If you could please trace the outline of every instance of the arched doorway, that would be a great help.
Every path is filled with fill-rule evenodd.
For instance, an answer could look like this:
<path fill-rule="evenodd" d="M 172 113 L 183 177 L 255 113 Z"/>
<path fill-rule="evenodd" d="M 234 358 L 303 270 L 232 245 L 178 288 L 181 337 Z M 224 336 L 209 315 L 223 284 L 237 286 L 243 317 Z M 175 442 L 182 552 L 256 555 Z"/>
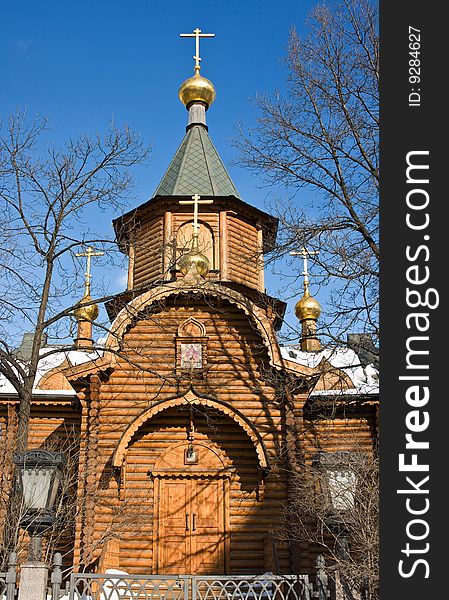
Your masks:
<path fill-rule="evenodd" d="M 153 554 L 157 573 L 193 573 L 200 574 L 223 573 L 228 572 L 229 550 L 228 538 L 229 528 L 229 479 L 233 470 L 226 467 L 225 457 L 220 457 L 217 451 L 204 443 L 186 443 L 174 444 L 157 461 L 152 472 L 155 482 L 154 506 L 155 524 L 153 538 Z"/>
<path fill-rule="evenodd" d="M 134 568 L 137 560 L 153 574 L 209 574 L 238 572 L 245 568 L 249 544 L 255 547 L 251 557 L 256 569 L 260 569 L 264 559 L 263 536 L 267 526 L 257 520 L 256 514 L 261 511 L 264 486 L 263 478 L 268 462 L 267 452 L 260 435 L 248 419 L 232 406 L 209 398 L 200 397 L 192 391 L 183 396 L 160 402 L 137 417 L 123 434 L 113 457 L 113 465 L 120 468 L 120 495 L 124 511 L 134 509 L 139 515 L 139 526 L 132 533 L 123 535 L 120 544 L 120 567 L 126 570 Z"/>

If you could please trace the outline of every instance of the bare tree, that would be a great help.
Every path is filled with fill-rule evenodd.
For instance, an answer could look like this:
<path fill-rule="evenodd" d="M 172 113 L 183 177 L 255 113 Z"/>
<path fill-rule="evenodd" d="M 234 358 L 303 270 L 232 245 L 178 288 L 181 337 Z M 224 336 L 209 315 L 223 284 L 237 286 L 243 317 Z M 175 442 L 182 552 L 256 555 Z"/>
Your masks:
<path fill-rule="evenodd" d="M 378 325 L 378 188 L 379 180 L 378 157 L 378 98 L 379 58 L 377 4 L 376 0 L 329 0 L 313 9 L 308 20 L 308 35 L 302 39 L 294 29 L 290 34 L 287 57 L 288 75 L 286 94 L 276 93 L 272 96 L 259 96 L 256 101 L 259 112 L 258 124 L 252 132 L 242 132 L 239 143 L 242 163 L 264 177 L 266 182 L 284 185 L 295 196 L 300 189 L 310 192 L 308 206 L 298 207 L 296 201 L 279 201 L 274 207 L 281 224 L 278 244 L 272 257 L 276 259 L 304 246 L 320 252 L 317 260 L 321 284 L 332 283 L 333 293 L 329 303 L 328 333 L 333 339 L 354 328 L 377 335 Z"/>
<path fill-rule="evenodd" d="M 143 160 L 150 151 L 128 127 L 118 129 L 112 124 L 104 135 L 89 136 L 83 133 L 77 140 L 71 140 L 60 150 L 45 144 L 46 120 L 40 116 L 30 121 L 24 113 L 19 112 L 10 117 L 0 131 L 0 196 L 2 215 L 0 219 L 0 314 L 2 321 L 0 332 L 0 373 L 9 380 L 20 398 L 16 450 L 22 451 L 26 448 L 32 391 L 40 358 L 44 358 L 40 350 L 42 341 L 49 332 L 58 335 L 58 325 L 73 312 L 72 302 L 68 301 L 74 285 L 74 255 L 83 245 L 96 244 L 108 250 L 113 249 L 113 240 L 95 230 L 93 211 L 121 207 L 132 184 L 130 168 Z M 19 359 L 13 349 L 22 326 L 32 333 L 30 357 L 25 362 Z M 57 348 L 49 352 L 62 350 Z"/>
<path fill-rule="evenodd" d="M 80 465 L 80 447 L 81 439 L 78 427 L 67 425 L 55 434 L 50 435 L 43 444 L 44 449 L 53 452 L 62 452 L 66 458 L 61 470 L 57 497 L 53 511 L 53 524 L 45 530 L 42 530 L 40 546 L 41 558 L 46 564 L 50 564 L 56 551 L 61 553 L 65 572 L 71 571 L 73 564 L 76 522 L 83 510 L 83 499 L 77 492 L 79 482 L 86 474 L 86 465 Z M 34 517 L 26 507 L 21 493 L 17 486 L 17 481 L 5 481 L 5 488 L 8 493 L 6 499 L 0 497 L 0 517 L 3 528 L 3 535 L 0 541 L 0 570 L 6 567 L 10 552 L 15 551 L 19 564 L 25 561 L 30 552 L 30 535 L 34 522 L 39 520 L 39 513 Z M 106 496 L 101 504 L 102 508 L 110 513 L 110 521 L 103 529 L 99 537 L 83 545 L 83 561 L 81 568 L 89 568 L 110 540 L 118 540 L 146 524 L 148 520 L 148 511 L 141 501 L 131 498 L 119 503 Z M 98 481 L 95 493 L 101 497 L 102 491 Z M 5 446 L 1 446 L 2 451 L 6 450 Z M 28 525 L 23 526 L 24 519 Z"/>
<path fill-rule="evenodd" d="M 292 491 L 289 502 L 285 509 L 285 524 L 280 535 L 292 542 L 307 542 L 317 545 L 326 557 L 330 576 L 340 583 L 348 600 L 359 598 L 366 600 L 376 600 L 378 596 L 378 565 L 379 523 L 378 480 L 378 458 L 364 452 L 342 452 L 318 453 L 312 462 L 303 466 L 302 470 L 292 475 Z"/>

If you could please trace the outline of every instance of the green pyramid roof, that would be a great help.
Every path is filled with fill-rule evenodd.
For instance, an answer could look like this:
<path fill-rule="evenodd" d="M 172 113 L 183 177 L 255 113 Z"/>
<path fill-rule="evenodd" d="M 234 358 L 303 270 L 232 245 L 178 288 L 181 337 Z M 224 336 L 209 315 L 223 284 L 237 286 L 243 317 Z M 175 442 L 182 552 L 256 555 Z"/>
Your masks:
<path fill-rule="evenodd" d="M 190 196 L 195 193 L 204 196 L 228 196 L 233 195 L 239 199 L 239 195 L 225 167 L 208 134 L 206 128 L 202 125 L 196 124 L 190 126 L 175 155 L 155 192 L 154 196 Z"/>

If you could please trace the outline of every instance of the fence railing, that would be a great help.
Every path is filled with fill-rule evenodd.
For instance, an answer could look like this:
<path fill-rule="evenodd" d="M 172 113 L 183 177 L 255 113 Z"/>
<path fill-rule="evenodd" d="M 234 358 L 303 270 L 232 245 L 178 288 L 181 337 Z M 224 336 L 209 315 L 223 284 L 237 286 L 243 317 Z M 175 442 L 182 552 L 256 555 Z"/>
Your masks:
<path fill-rule="evenodd" d="M 223 598 L 235 600 L 310 600 L 310 584 L 307 575 L 280 575 L 264 574 L 256 576 L 198 576 L 192 577 L 192 600 L 222 600 Z"/>
<path fill-rule="evenodd" d="M 129 575 L 114 573 L 101 574 L 73 573 L 70 578 L 69 599 L 76 600 L 189 600 L 189 577 L 154 575 L 149 576 L 139 575 Z M 54 596 L 52 600 L 58 600 Z"/>
<path fill-rule="evenodd" d="M 80 573 L 72 573 L 69 579 L 62 588 L 62 555 L 56 552 L 53 562 L 47 597 L 53 600 L 274 600 L 327 600 L 330 596 L 324 558 L 320 555 L 317 560 L 316 569 L 316 592 L 313 588 L 308 575 L 276 575 L 269 573 L 251 576 L 247 575 L 209 575 L 205 576 L 185 575 L 174 576 L 160 575 L 132 575 L 118 571 L 110 571 L 104 574 Z M 17 583 L 17 555 L 12 552 L 9 556 L 7 570 L 0 573 L 0 600 L 16 600 L 18 594 Z"/>
<path fill-rule="evenodd" d="M 9 556 L 7 568 L 6 572 L 0 572 L 0 600 L 15 600 L 16 596 L 16 573 L 17 557 L 16 553 L 12 552 Z"/>
<path fill-rule="evenodd" d="M 182 575 L 174 577 L 158 575 L 145 576 L 114 573 L 101 574 L 73 573 L 70 580 L 69 600 L 232 600 L 310 600 L 314 595 L 307 575 L 278 575 L 266 574 L 254 576 L 240 576 L 236 575 L 224 576 L 202 576 Z M 58 600 L 59 596 L 53 595 L 53 600 Z"/>

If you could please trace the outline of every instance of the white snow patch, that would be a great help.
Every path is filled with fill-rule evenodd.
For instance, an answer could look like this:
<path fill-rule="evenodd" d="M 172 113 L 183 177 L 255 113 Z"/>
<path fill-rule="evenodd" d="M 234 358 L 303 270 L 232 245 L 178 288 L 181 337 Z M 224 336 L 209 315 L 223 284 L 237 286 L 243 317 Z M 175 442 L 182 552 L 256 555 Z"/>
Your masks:
<path fill-rule="evenodd" d="M 280 346 L 282 358 L 310 368 L 316 368 L 324 358 L 333 366 L 341 370 L 349 376 L 355 388 L 347 390 L 325 390 L 313 392 L 312 395 L 319 394 L 374 394 L 379 392 L 379 371 L 371 364 L 363 367 L 357 354 L 352 349 L 344 347 L 326 348 L 317 352 L 307 352 L 299 350 L 291 346 Z"/>

